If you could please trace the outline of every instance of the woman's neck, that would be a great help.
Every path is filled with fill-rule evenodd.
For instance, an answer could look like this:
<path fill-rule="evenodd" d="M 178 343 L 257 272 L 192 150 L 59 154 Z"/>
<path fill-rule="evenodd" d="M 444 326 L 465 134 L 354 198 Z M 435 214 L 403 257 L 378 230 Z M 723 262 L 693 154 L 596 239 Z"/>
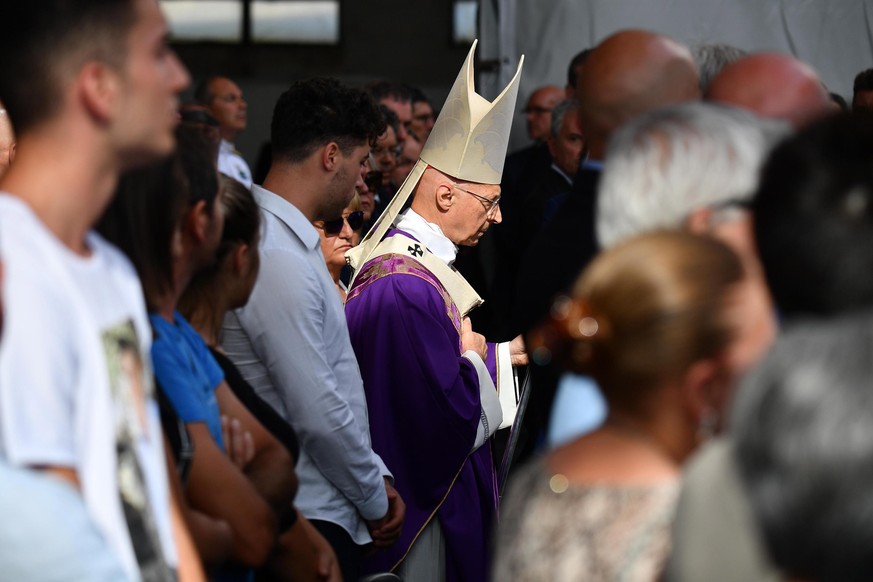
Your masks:
<path fill-rule="evenodd" d="M 210 297 L 196 306 L 190 314 L 189 321 L 191 325 L 201 336 L 209 347 L 218 349 L 220 346 L 220 337 L 223 325 L 224 317 L 228 309 L 224 306 L 217 306 L 218 297 Z M 217 305 L 215 309 L 211 308 L 212 305 Z"/>
<path fill-rule="evenodd" d="M 153 311 L 168 321 L 173 322 L 178 298 L 173 288 L 151 293 L 150 301 Z"/>
<path fill-rule="evenodd" d="M 173 284 L 169 289 L 164 290 L 154 293 L 151 302 L 158 314 L 169 321 L 173 321 L 175 311 L 178 305 L 180 298 L 190 282 L 193 275 L 192 270 L 188 261 L 181 257 L 176 257 L 173 262 L 172 270 Z"/>
<path fill-rule="evenodd" d="M 652 400 L 644 409 L 651 412 L 641 413 L 613 406 L 607 419 L 601 428 L 553 451 L 548 457 L 547 463 L 551 471 L 562 474 L 571 482 L 582 484 L 649 485 L 676 480 L 682 464 L 699 442 L 696 429 L 678 406 Z"/>
<path fill-rule="evenodd" d="M 207 345 L 216 349 L 220 347 L 220 338 L 225 315 L 230 310 L 239 306 L 240 302 L 233 299 L 235 285 L 226 277 L 220 276 L 210 277 L 208 281 L 195 281 L 195 285 L 181 301 L 181 309 L 191 325 L 201 336 Z"/>
<path fill-rule="evenodd" d="M 616 436 L 633 440 L 643 446 L 647 446 L 673 464 L 679 466 L 689 454 L 694 445 L 688 442 L 685 430 L 679 429 L 675 420 L 668 419 L 671 414 L 664 414 L 648 418 L 623 413 L 619 411 L 611 411 L 604 423 L 603 428 L 613 432 Z"/>
<path fill-rule="evenodd" d="M 341 276 L 343 265 L 337 265 L 329 263 L 328 262 L 327 267 L 333 281 L 339 288 L 339 283 Z"/>

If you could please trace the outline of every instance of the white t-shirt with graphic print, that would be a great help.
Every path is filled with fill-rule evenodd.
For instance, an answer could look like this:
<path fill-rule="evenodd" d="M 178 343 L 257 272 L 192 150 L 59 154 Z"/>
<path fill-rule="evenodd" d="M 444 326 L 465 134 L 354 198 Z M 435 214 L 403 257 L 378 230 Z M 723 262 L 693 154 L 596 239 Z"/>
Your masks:
<path fill-rule="evenodd" d="M 3 261 L 4 330 L 0 343 L 0 452 L 12 465 L 68 467 L 76 470 L 87 511 L 132 580 L 167 580 L 167 565 L 174 568 L 177 561 L 169 519 L 169 497 L 158 408 L 154 399 L 149 354 L 151 334 L 138 277 L 126 257 L 96 234 L 88 235 L 89 257 L 78 256 L 62 244 L 20 199 L 0 193 L 0 255 Z"/>

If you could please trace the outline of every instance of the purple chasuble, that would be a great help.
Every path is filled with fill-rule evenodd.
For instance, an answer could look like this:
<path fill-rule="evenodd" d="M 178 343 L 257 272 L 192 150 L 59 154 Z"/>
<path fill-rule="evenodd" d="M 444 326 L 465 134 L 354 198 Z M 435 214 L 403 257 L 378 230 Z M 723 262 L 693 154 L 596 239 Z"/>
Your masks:
<path fill-rule="evenodd" d="M 402 536 L 395 545 L 366 559 L 365 573 L 393 570 L 399 564 L 430 519 L 438 519 L 445 539 L 447 582 L 482 582 L 489 579 L 488 562 L 490 532 L 496 517 L 497 496 L 490 442 L 471 453 L 481 416 L 479 382 L 475 368 L 460 352 L 461 314 L 439 281 L 420 263 L 410 256 L 394 254 L 379 257 L 366 263 L 347 297 L 346 312 L 350 335 L 362 375 L 367 400 L 373 449 L 378 453 L 394 475 L 396 488 L 407 505 Z M 486 365 L 496 383 L 496 345 L 489 344 Z M 402 231 L 390 230 L 387 237 Z"/>

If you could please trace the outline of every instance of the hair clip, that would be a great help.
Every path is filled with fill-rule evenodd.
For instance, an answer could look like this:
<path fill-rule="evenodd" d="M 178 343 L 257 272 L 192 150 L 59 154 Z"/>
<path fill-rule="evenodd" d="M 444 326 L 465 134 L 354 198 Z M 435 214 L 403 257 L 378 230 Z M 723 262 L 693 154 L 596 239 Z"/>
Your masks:
<path fill-rule="evenodd" d="M 550 314 L 553 321 L 564 326 L 566 335 L 575 340 L 595 339 L 598 335 L 602 337 L 605 332 L 605 328 L 602 317 L 597 316 L 589 303 L 584 298 L 573 298 L 563 295 L 555 299 Z"/>
<path fill-rule="evenodd" d="M 562 294 L 554 300 L 550 312 L 550 316 L 546 322 L 530 334 L 531 357 L 535 363 L 542 366 L 547 365 L 555 358 L 564 361 L 568 358 L 579 365 L 587 362 L 591 356 L 592 341 L 604 339 L 607 332 L 607 326 L 603 317 L 596 314 L 587 301 L 581 298 L 572 298 Z"/>

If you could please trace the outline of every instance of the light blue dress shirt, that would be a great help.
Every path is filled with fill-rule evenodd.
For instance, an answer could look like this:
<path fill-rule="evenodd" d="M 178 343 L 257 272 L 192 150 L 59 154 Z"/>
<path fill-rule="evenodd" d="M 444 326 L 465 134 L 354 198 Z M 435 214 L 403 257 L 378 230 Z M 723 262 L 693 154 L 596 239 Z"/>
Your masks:
<path fill-rule="evenodd" d="M 83 580 L 94 582 L 130 582 L 114 553 L 91 520 L 81 496 L 71 485 L 53 476 L 24 469 L 10 467 L 5 461 L 0 460 L 0 513 L 3 517 L 0 527 L 0 571 L 4 580 L 15 580 L 21 582 L 75 582 Z"/>
<path fill-rule="evenodd" d="M 548 444 L 549 448 L 561 445 L 591 432 L 600 427 L 605 420 L 608 412 L 608 406 L 597 385 L 591 377 L 567 373 L 563 375 L 559 383 L 552 410 L 548 433 Z"/>
<path fill-rule="evenodd" d="M 388 505 L 383 476 L 391 476 L 380 457 L 371 448 L 368 415 L 361 376 L 349 337 L 343 306 L 323 259 L 318 232 L 295 206 L 270 191 L 254 185 L 253 194 L 262 211 L 263 227 L 259 248 L 261 264 L 255 287 L 247 305 L 226 315 L 221 345 L 255 391 L 296 429 L 302 450 L 296 468 L 299 486 L 295 504 L 306 518 L 328 521 L 343 527 L 358 545 L 371 541 L 364 519 L 379 519 L 387 513 Z"/>

